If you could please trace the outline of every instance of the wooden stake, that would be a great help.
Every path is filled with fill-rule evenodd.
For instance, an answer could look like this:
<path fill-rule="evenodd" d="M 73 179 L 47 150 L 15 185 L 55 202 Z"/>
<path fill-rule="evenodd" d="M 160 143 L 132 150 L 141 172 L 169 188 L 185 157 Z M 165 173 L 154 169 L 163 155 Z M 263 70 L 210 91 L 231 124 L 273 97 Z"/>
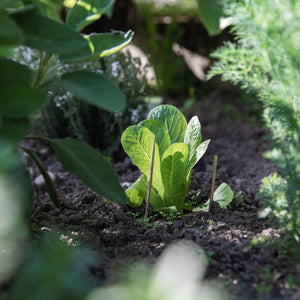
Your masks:
<path fill-rule="evenodd" d="M 210 196 L 209 211 L 211 206 L 211 205 L 213 201 L 214 190 L 215 184 L 216 172 L 217 166 L 218 156 L 214 156 L 213 169 L 212 177 L 211 190 Z"/>
<path fill-rule="evenodd" d="M 150 169 L 149 182 L 147 196 L 146 206 L 145 213 L 145 218 L 148 218 L 149 214 L 150 201 L 151 191 L 152 184 L 153 170 L 154 165 L 155 147 L 155 135 L 154 138 L 152 150 L 151 162 Z"/>

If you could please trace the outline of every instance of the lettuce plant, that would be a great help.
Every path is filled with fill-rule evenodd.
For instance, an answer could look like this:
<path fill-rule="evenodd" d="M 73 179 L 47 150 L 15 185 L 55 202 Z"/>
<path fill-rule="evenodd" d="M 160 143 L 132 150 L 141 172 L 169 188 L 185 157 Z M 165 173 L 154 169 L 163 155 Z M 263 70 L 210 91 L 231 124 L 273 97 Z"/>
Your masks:
<path fill-rule="evenodd" d="M 187 123 L 183 114 L 176 107 L 169 105 L 162 105 L 156 107 L 149 113 L 148 118 L 137 125 L 130 126 L 124 132 L 121 140 L 122 146 L 133 162 L 142 172 L 141 177 L 127 189 L 126 193 L 128 197 L 128 204 L 134 207 L 140 206 L 146 198 L 147 194 L 150 171 L 153 142 L 155 136 L 155 150 L 150 202 L 154 210 L 169 209 L 180 211 L 188 206 L 184 203 L 190 184 L 190 180 L 192 169 L 195 165 L 205 153 L 209 144 L 210 140 L 202 142 L 201 125 L 196 115 Z"/>

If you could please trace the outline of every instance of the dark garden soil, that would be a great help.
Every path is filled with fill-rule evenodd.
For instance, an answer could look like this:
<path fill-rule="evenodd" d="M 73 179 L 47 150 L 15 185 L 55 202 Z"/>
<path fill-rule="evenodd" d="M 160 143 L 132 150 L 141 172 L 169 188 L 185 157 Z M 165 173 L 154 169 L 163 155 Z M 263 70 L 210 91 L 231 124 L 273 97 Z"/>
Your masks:
<path fill-rule="evenodd" d="M 275 250 L 271 242 L 281 235 L 278 227 L 268 219 L 258 219 L 258 212 L 262 209 L 262 205 L 256 195 L 262 178 L 276 171 L 276 168 L 263 158 L 262 154 L 272 146 L 266 138 L 267 132 L 261 125 L 251 125 L 247 104 L 237 105 L 242 109 L 237 112 L 235 107 L 226 102 L 233 94 L 227 96 L 221 92 L 214 92 L 205 98 L 199 100 L 191 115 L 198 115 L 202 125 L 203 139 L 212 139 L 208 150 L 194 170 L 188 199 L 199 202 L 209 199 L 214 154 L 218 156 L 218 164 L 216 186 L 222 182 L 228 183 L 236 194 L 241 191 L 242 197 L 235 196 L 230 208 L 224 209 L 214 205 L 210 213 L 200 212 L 186 212 L 174 221 L 158 215 L 152 222 L 146 223 L 139 217 L 143 215 L 144 207 L 136 209 L 116 204 L 104 199 L 89 189 L 62 167 L 51 150 L 42 145 L 33 144 L 47 169 L 55 175 L 57 188 L 62 204 L 62 210 L 55 209 L 43 188 L 36 187 L 34 208 L 31 223 L 35 233 L 45 230 L 62 231 L 70 242 L 84 242 L 101 255 L 102 259 L 95 262 L 93 273 L 99 278 L 99 282 L 110 282 L 118 265 L 137 259 L 143 259 L 153 264 L 168 244 L 178 240 L 191 240 L 203 248 L 211 259 L 206 274 L 207 279 L 219 280 L 234 295 L 239 299 L 290 299 L 286 278 L 291 273 L 297 279 L 293 273 L 297 267 L 290 265 L 287 257 Z M 140 176 L 138 169 L 126 158 L 122 161 L 115 163 L 114 167 L 124 188 L 135 181 Z M 262 243 L 251 246 L 251 241 L 256 237 L 262 241 L 266 239 L 269 243 Z M 34 180 L 39 174 L 32 165 L 31 172 Z M 243 121 L 236 121 L 237 114 L 243 117 Z M 266 276 L 264 269 L 270 271 L 271 276 Z M 300 299 L 300 293 L 298 289 L 298 298 L 294 295 L 292 299 Z M 267 292 L 270 286 L 274 287 L 271 292 Z M 172 99 L 171 103 L 181 105 Z"/>

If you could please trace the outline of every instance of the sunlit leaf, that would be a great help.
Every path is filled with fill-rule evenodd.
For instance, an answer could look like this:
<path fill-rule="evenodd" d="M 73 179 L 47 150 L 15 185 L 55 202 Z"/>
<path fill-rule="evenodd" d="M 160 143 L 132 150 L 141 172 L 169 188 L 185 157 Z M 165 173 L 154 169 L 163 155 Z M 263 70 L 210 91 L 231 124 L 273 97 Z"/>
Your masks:
<path fill-rule="evenodd" d="M 163 125 L 167 133 L 169 134 L 171 143 L 179 142 L 183 142 L 184 138 L 184 135 L 187 127 L 187 123 L 185 118 L 183 114 L 175 107 L 170 105 L 162 105 L 156 107 L 152 109 L 148 116 L 148 119 L 153 119 L 157 121 Z"/>
<path fill-rule="evenodd" d="M 152 150 L 154 138 L 154 135 L 148 128 L 141 126 L 134 125 L 127 128 L 122 135 L 121 142 L 124 150 L 131 159 L 134 165 L 138 166 L 142 173 L 144 173 L 149 180 L 150 168 L 151 164 Z M 154 158 L 153 179 L 153 186 L 156 188 L 160 195 L 163 195 L 163 187 L 160 168 L 160 157 L 158 147 L 156 142 L 155 145 L 155 154 Z"/>
<path fill-rule="evenodd" d="M 70 11 L 66 19 L 66 23 L 75 29 L 75 30 L 80 31 L 85 27 L 95 21 L 99 19 L 113 4 L 116 0 L 79 0 L 76 4 Z"/>
<path fill-rule="evenodd" d="M 81 60 L 87 61 L 102 57 L 107 56 L 119 51 L 124 47 L 129 44 L 133 37 L 133 33 L 134 32 L 130 31 L 126 33 L 122 32 L 112 33 L 106 33 L 92 34 L 84 37 L 88 41 L 88 45 L 78 51 L 75 50 L 71 52 L 60 55 L 60 60 L 63 62 L 75 62 Z"/>

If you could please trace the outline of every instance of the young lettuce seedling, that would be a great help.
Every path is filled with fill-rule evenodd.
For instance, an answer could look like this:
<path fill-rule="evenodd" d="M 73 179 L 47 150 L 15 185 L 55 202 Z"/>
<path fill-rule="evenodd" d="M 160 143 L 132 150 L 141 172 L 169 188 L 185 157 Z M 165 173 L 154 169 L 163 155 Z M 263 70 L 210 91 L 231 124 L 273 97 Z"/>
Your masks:
<path fill-rule="evenodd" d="M 149 178 L 150 174 L 153 143 L 155 152 L 152 180 L 150 202 L 154 210 L 182 211 L 183 208 L 187 208 L 184 202 L 191 182 L 190 178 L 193 167 L 200 159 L 206 151 L 210 140 L 202 142 L 201 125 L 197 116 L 193 117 L 188 124 L 183 114 L 176 107 L 169 105 L 162 105 L 156 107 L 150 111 L 148 118 L 137 125 L 130 126 L 124 131 L 121 141 L 124 150 L 142 173 L 141 177 L 126 190 L 128 198 L 128 204 L 134 207 L 140 206 L 147 196 Z"/>

